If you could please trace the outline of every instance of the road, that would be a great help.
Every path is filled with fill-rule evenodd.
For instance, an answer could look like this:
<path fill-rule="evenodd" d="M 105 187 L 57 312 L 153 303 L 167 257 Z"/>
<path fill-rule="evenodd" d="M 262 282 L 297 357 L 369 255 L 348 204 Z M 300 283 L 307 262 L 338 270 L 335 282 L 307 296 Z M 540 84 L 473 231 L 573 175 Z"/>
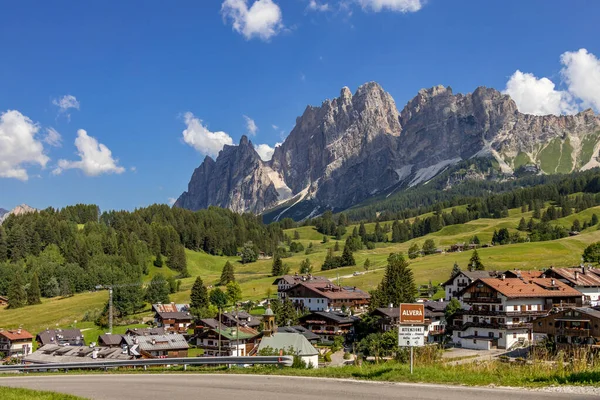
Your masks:
<path fill-rule="evenodd" d="M 439 399 L 458 400 L 505 400 L 509 398 L 513 400 L 582 399 L 593 399 L 598 397 L 569 394 L 560 394 L 520 390 L 440 386 L 436 385 L 401 384 L 376 383 L 289 377 L 242 375 L 165 374 L 143 375 L 115 375 L 69 375 L 0 377 L 0 385 L 53 391 L 77 395 L 91 399 L 105 400 L 112 399 L 142 400 L 159 399 L 227 399 L 260 400 L 270 399 L 303 400 L 308 399 L 321 400 L 326 399 L 367 400 L 406 399 L 435 400 Z"/>

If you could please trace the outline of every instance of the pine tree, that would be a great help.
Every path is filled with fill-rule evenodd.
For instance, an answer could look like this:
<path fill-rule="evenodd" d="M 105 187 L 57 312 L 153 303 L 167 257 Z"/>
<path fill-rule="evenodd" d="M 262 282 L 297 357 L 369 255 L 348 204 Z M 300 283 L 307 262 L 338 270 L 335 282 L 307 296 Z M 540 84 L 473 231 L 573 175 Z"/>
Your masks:
<path fill-rule="evenodd" d="M 458 275 L 461 271 L 459 266 L 457 262 L 455 262 L 453 266 L 452 272 L 451 273 L 451 277 L 454 277 Z"/>
<path fill-rule="evenodd" d="M 308 274 L 312 273 L 313 268 L 309 259 L 307 258 L 301 262 L 300 267 L 300 274 Z"/>
<path fill-rule="evenodd" d="M 364 266 L 365 271 L 368 271 L 370 268 L 371 263 L 369 258 L 367 258 L 364 263 L 363 268 Z"/>
<path fill-rule="evenodd" d="M 237 283 L 233 281 L 228 283 L 226 287 L 226 291 L 227 297 L 232 304 L 236 303 L 242 299 L 242 291 L 238 283 Z"/>
<path fill-rule="evenodd" d="M 367 241 L 367 235 L 366 228 L 363 222 L 361 222 L 359 226 L 359 230 L 358 233 L 359 235 L 366 244 Z"/>
<path fill-rule="evenodd" d="M 28 289 L 27 296 L 27 301 L 28 305 L 41 304 L 41 292 L 39 284 L 39 280 L 37 272 L 34 272 Z"/>
<path fill-rule="evenodd" d="M 571 229 L 571 231 L 578 232 L 582 231 L 581 230 L 581 225 L 579 220 L 577 219 L 576 218 L 573 222 Z"/>
<path fill-rule="evenodd" d="M 424 243 L 422 249 L 423 254 L 425 255 L 429 255 L 434 254 L 436 250 L 436 246 L 434 240 L 432 239 L 427 239 Z"/>
<path fill-rule="evenodd" d="M 148 303 L 153 304 L 161 303 L 166 304 L 170 303 L 169 295 L 170 289 L 168 286 L 167 282 L 162 274 L 156 274 L 152 279 L 146 289 L 146 293 L 145 298 Z"/>
<path fill-rule="evenodd" d="M 287 296 L 279 308 L 278 306 L 276 313 L 274 309 L 275 315 L 276 324 L 279 326 L 288 326 L 296 324 L 298 320 L 298 315 L 291 300 Z"/>
<path fill-rule="evenodd" d="M 228 261 L 227 261 L 223 268 L 222 273 L 220 279 L 220 285 L 224 286 L 231 282 L 235 282 L 234 266 Z"/>
<path fill-rule="evenodd" d="M 8 260 L 8 252 L 7 237 L 6 232 L 2 226 L 0 226 L 0 263 Z"/>
<path fill-rule="evenodd" d="M 417 289 L 414 279 L 413 273 L 404 257 L 401 253 L 391 253 L 388 260 L 384 277 L 376 290 L 375 301 L 372 297 L 371 306 L 372 309 L 380 307 L 384 307 L 390 304 L 398 305 L 402 303 L 411 303 L 415 301 Z"/>
<path fill-rule="evenodd" d="M 21 273 L 17 272 L 14 276 L 12 280 L 8 289 L 8 308 L 13 309 L 20 308 L 26 305 L 27 299 L 27 294 L 25 291 Z"/>
<path fill-rule="evenodd" d="M 279 276 L 282 274 L 283 268 L 283 264 L 281 259 L 277 254 L 274 259 L 272 265 L 272 276 Z"/>
<path fill-rule="evenodd" d="M 60 295 L 63 297 L 69 297 L 73 296 L 74 292 L 74 287 L 69 278 L 65 277 L 61 280 L 60 285 Z"/>
<path fill-rule="evenodd" d="M 164 264 L 164 262 L 162 256 L 160 252 L 158 252 L 155 259 L 153 263 L 155 267 L 162 268 Z"/>
<path fill-rule="evenodd" d="M 356 262 L 353 256 L 352 252 L 348 246 L 344 246 L 344 249 L 341 258 L 341 266 L 352 266 L 356 265 Z"/>
<path fill-rule="evenodd" d="M 598 216 L 594 213 L 591 218 L 591 225 L 597 225 L 599 221 Z M 1 253 L 1 248 L 0 251 L 0 258 L 2 254 Z M 0 260 L 1 262 L 1 258 Z"/>
<path fill-rule="evenodd" d="M 180 244 L 174 244 L 172 248 L 172 253 L 168 261 L 167 265 L 172 269 L 178 272 L 181 277 L 185 277 L 189 276 L 187 269 L 187 261 L 184 247 Z"/>
<path fill-rule="evenodd" d="M 420 256 L 420 249 L 419 245 L 415 242 L 409 247 L 408 252 L 408 256 L 410 259 L 414 259 Z"/>
<path fill-rule="evenodd" d="M 217 307 L 219 309 L 223 309 L 223 308 L 227 303 L 227 296 L 225 292 L 223 292 L 220 288 L 216 288 L 210 291 L 209 297 L 210 303 Z"/>
<path fill-rule="evenodd" d="M 470 259 L 470 270 L 481 271 L 485 270 L 485 268 L 482 262 L 481 261 L 478 253 L 477 250 L 474 250 Z"/>
<path fill-rule="evenodd" d="M 298 231 L 296 229 L 294 232 L 294 240 L 298 240 L 300 239 L 300 235 Z"/>
<path fill-rule="evenodd" d="M 336 252 L 340 250 L 339 242 L 337 241 L 336 240 L 334 247 L 334 251 Z"/>
<path fill-rule="evenodd" d="M 195 281 L 193 286 L 191 290 L 190 299 L 190 307 L 195 310 L 203 309 L 208 307 L 209 305 L 208 291 L 206 287 L 203 282 L 202 277 L 198 276 Z"/>
<path fill-rule="evenodd" d="M 520 220 L 519 224 L 517 229 L 520 231 L 526 231 L 527 229 L 527 223 L 524 217 L 523 216 Z"/>
<path fill-rule="evenodd" d="M 323 235 L 322 243 L 324 244 L 329 242 L 329 239 L 327 235 Z"/>

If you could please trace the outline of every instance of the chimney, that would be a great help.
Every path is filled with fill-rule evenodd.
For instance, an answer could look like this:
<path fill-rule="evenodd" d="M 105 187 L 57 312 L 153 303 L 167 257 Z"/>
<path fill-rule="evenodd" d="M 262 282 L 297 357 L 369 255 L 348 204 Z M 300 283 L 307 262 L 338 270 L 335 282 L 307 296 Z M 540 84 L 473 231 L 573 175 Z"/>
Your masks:
<path fill-rule="evenodd" d="M 553 278 L 551 281 L 551 285 L 554 286 L 555 286 L 555 281 Z"/>
<path fill-rule="evenodd" d="M 579 276 L 579 272 L 577 271 L 574 272 L 574 277 L 576 281 L 578 280 Z"/>
<path fill-rule="evenodd" d="M 393 307 L 393 303 L 389 303 L 389 306 L 388 306 L 391 310 Z"/>
<path fill-rule="evenodd" d="M 584 275 L 586 273 L 586 269 L 584 265 L 582 265 L 581 270 L 581 271 Z"/>
<path fill-rule="evenodd" d="M 506 277 L 506 275 L 504 274 L 501 275 L 501 280 L 504 281 Z"/>
<path fill-rule="evenodd" d="M 151 338 L 153 339 L 151 341 L 152 345 L 156 345 L 156 341 L 155 338 Z"/>

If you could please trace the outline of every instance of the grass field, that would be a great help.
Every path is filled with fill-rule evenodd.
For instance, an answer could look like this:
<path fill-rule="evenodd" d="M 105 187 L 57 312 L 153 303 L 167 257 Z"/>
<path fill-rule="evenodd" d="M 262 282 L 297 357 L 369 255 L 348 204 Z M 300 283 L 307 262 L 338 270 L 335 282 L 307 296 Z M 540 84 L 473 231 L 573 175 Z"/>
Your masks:
<path fill-rule="evenodd" d="M 433 239 L 438 247 L 447 247 L 455 243 L 466 242 L 476 234 L 483 243 L 490 242 L 494 231 L 505 227 L 514 232 L 522 216 L 527 220 L 531 217 L 531 212 L 521 213 L 521 209 L 512 209 L 506 219 L 480 219 L 460 225 L 448 226 L 435 233 L 400 244 L 388 243 L 378 243 L 373 251 L 365 249 L 354 253 L 357 265 L 324 272 L 319 271 L 329 248 L 335 247 L 335 240 L 331 238 L 328 243 L 322 244 L 323 236 L 312 227 L 301 227 L 285 232 L 293 238 L 295 230 L 301 235 L 299 241 L 306 247 L 312 242 L 314 252 L 306 256 L 303 251 L 283 260 L 284 264 L 288 264 L 292 273 L 299 270 L 300 263 L 308 257 L 314 268 L 313 273 L 325 276 L 347 286 L 354 286 L 366 290 L 374 289 L 382 278 L 388 255 L 392 252 L 406 252 L 414 241 L 421 245 L 427 239 Z M 573 266 L 579 263 L 583 249 L 589 244 L 600 240 L 600 232 L 596 225 L 585 230 L 581 235 L 553 241 L 516 244 L 479 249 L 480 256 L 487 270 L 528 269 L 540 269 L 552 266 L 561 267 Z M 42 304 L 15 310 L 0 309 L 0 327 L 11 328 L 20 326 L 34 333 L 46 328 L 76 326 L 88 330 L 84 331 L 86 339 L 103 332 L 89 322 L 81 323 L 85 313 L 103 309 L 109 295 L 105 290 L 99 292 L 78 294 L 69 298 L 44 299 Z M 276 295 L 276 288 L 272 285 L 274 278 L 270 276 L 272 260 L 262 260 L 246 265 L 241 264 L 238 257 L 221 257 L 187 250 L 188 267 L 191 277 L 182 280 L 181 291 L 171 296 L 171 300 L 177 302 L 189 302 L 189 292 L 196 277 L 201 275 L 206 285 L 217 285 L 223 265 L 228 260 L 234 264 L 237 280 L 242 288 L 244 299 L 257 300 Z M 431 255 L 410 260 L 417 284 L 424 284 L 430 281 L 435 284 L 446 281 L 455 262 L 465 269 L 472 252 L 462 252 Z M 552 222 L 569 228 L 576 218 L 582 223 L 590 220 L 594 213 L 600 214 L 600 206 Z M 146 281 L 159 272 L 167 276 L 176 274 L 167 268 L 152 267 Z M 368 257 L 371 263 L 370 271 L 365 272 L 362 266 Z M 150 316 L 149 304 L 141 316 Z M 367 231 L 374 231 L 374 224 L 366 224 Z M 348 226 L 346 237 L 351 234 L 354 226 Z M 352 276 L 355 271 L 361 272 L 356 276 Z M 343 249 L 343 239 L 339 245 Z"/>
<path fill-rule="evenodd" d="M 36 391 L 27 389 L 17 388 L 11 388 L 0 386 L 0 399 L 5 400 L 82 400 L 83 398 L 75 396 L 43 391 Z"/>

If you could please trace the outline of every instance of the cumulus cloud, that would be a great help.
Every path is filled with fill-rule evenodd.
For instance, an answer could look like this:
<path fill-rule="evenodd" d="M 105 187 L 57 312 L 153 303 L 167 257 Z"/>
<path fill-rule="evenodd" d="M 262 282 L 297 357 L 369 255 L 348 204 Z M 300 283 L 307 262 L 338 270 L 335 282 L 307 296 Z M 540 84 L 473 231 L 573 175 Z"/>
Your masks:
<path fill-rule="evenodd" d="M 54 147 L 60 147 L 62 144 L 62 137 L 60 133 L 56 130 L 51 127 L 46 129 L 46 135 L 43 140 L 44 140 L 44 142 Z"/>
<path fill-rule="evenodd" d="M 226 0 L 222 3 L 221 12 L 224 20 L 231 23 L 234 30 L 242 35 L 248 40 L 256 37 L 267 42 L 272 37 L 280 33 L 284 27 L 282 20 L 282 13 L 280 7 L 272 0 L 261 0 L 251 1 L 250 7 L 247 0 Z"/>
<path fill-rule="evenodd" d="M 74 109 L 79 110 L 80 104 L 76 97 L 72 95 L 65 95 L 59 98 L 53 99 L 52 103 L 58 107 L 59 107 L 59 114 L 65 114 L 70 121 L 70 115 L 69 110 Z"/>
<path fill-rule="evenodd" d="M 358 2 L 364 10 L 368 10 L 376 12 L 387 10 L 404 13 L 415 12 L 419 11 L 422 7 L 424 2 L 423 0 L 357 0 Z"/>
<path fill-rule="evenodd" d="M 42 142 L 36 138 L 40 127 L 18 111 L 14 110 L 10 110 L 0 115 L 0 178 L 15 178 L 26 182 L 29 178 L 25 165 L 36 164 L 44 168 L 50 159 L 45 154 Z"/>
<path fill-rule="evenodd" d="M 561 62 L 563 66 L 561 73 L 570 93 L 581 101 L 581 105 L 585 108 L 591 107 L 600 112 L 600 61 L 595 55 L 590 53 L 585 49 L 581 49 L 575 52 L 566 52 L 561 55 Z"/>
<path fill-rule="evenodd" d="M 243 116 L 246 122 L 246 128 L 249 135 L 255 136 L 258 131 L 258 128 L 254 120 L 251 118 L 245 115 Z"/>
<path fill-rule="evenodd" d="M 267 144 L 260 144 L 256 146 L 255 147 L 256 152 L 259 154 L 260 158 L 264 161 L 268 161 L 272 159 L 273 154 L 276 147 L 281 146 L 281 143 L 276 143 L 274 147 L 272 147 Z"/>
<path fill-rule="evenodd" d="M 307 9 L 311 11 L 324 12 L 329 11 L 330 7 L 328 3 L 324 2 L 325 3 L 320 3 L 315 0 L 310 0 Z"/>
<path fill-rule="evenodd" d="M 223 147 L 225 145 L 233 145 L 233 140 L 227 133 L 220 131 L 212 132 L 205 126 L 204 126 L 202 121 L 194 116 L 191 112 L 184 113 L 184 121 L 187 127 L 183 132 L 183 139 L 185 143 L 191 146 L 201 153 L 207 155 L 216 156 Z"/>
<path fill-rule="evenodd" d="M 79 169 L 83 171 L 86 176 L 96 176 L 107 173 L 122 174 L 126 169 L 118 165 L 118 161 L 112 157 L 112 152 L 105 145 L 98 142 L 96 138 L 89 136 L 85 130 L 79 129 L 77 132 L 77 137 L 75 141 L 75 145 L 77 149 L 77 153 L 81 159 L 77 161 L 70 161 L 62 159 L 58 161 L 58 167 L 53 170 L 53 174 L 57 175 L 68 169 Z"/>
<path fill-rule="evenodd" d="M 175 204 L 176 200 L 175 198 L 171 197 L 169 197 L 168 199 L 168 203 L 171 207 L 172 206 Z"/>
<path fill-rule="evenodd" d="M 565 114 L 572 114 L 577 112 L 577 108 L 573 103 L 573 97 L 566 91 L 556 90 L 555 85 L 549 78 L 538 78 L 530 73 L 524 73 L 518 70 L 509 78 L 504 93 L 508 94 L 515 102 L 520 112 L 528 114 L 539 115 L 545 115 L 552 114 L 556 115 Z"/>

